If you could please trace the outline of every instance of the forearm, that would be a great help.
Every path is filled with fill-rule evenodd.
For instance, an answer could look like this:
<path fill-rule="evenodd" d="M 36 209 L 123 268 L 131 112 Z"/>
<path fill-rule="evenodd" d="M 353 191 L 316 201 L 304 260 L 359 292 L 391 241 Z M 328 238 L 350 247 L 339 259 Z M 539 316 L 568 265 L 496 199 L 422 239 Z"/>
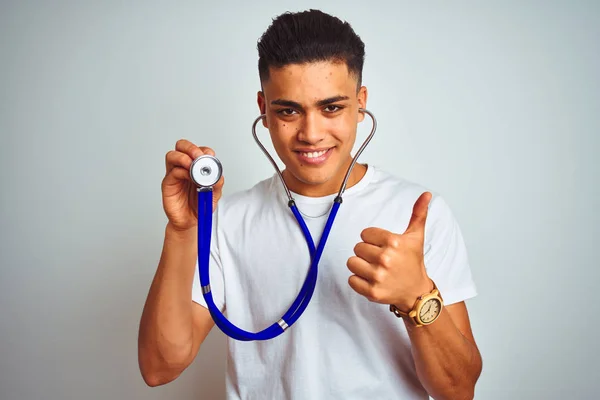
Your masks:
<path fill-rule="evenodd" d="M 418 376 L 421 382 L 430 395 L 436 400 L 445 399 L 459 400 L 464 399 L 472 399 L 474 395 L 474 387 L 481 371 L 481 358 L 477 347 L 462 334 L 454 323 L 448 311 L 444 308 L 441 314 L 433 324 L 416 328 L 410 321 L 404 321 L 412 344 L 412 352 Z"/>
<path fill-rule="evenodd" d="M 167 224 L 161 258 L 144 307 L 140 324 L 138 349 L 140 368 L 145 379 L 149 376 L 158 374 L 163 375 L 178 375 L 187 365 L 192 356 L 194 331 L 193 326 L 191 296 L 196 254 L 196 233 L 192 231 L 184 233 L 175 231 Z"/>

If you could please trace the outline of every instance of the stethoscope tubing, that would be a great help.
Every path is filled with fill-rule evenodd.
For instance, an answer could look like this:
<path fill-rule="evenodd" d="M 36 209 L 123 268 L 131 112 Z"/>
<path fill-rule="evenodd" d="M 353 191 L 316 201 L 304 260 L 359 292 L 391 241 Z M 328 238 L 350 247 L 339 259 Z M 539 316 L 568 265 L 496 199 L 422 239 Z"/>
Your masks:
<path fill-rule="evenodd" d="M 232 338 L 243 341 L 260 340 L 267 340 L 272 339 L 281 334 L 298 320 L 309 304 L 315 289 L 318 273 L 318 265 L 340 204 L 336 202 L 332 208 L 322 236 L 319 242 L 319 245 L 315 251 L 313 240 L 296 207 L 293 212 L 302 223 L 305 236 L 312 256 L 309 271 L 298 296 L 280 320 L 262 331 L 256 333 L 243 330 L 239 328 L 226 319 L 214 302 L 209 280 L 210 238 L 212 227 L 212 218 L 203 218 L 203 225 L 199 230 L 198 240 L 200 276 L 200 282 L 203 289 L 203 294 L 209 310 L 217 326 L 225 333 Z M 198 208 L 199 212 L 212 211 L 212 189 L 198 192 L 199 203 Z"/>
<path fill-rule="evenodd" d="M 344 180 L 334 201 L 321 237 L 316 248 L 311 234 L 295 203 L 290 191 L 285 183 L 282 173 L 273 159 L 257 137 L 256 126 L 261 119 L 266 118 L 264 114 L 258 117 L 252 125 L 252 132 L 256 142 L 270 161 L 277 172 L 289 200 L 288 205 L 297 221 L 305 237 L 311 257 L 311 263 L 307 275 L 298 295 L 290 307 L 279 321 L 259 332 L 251 332 L 238 328 L 226 318 L 215 304 L 210 285 L 209 269 L 212 225 L 212 214 L 213 192 L 212 186 L 202 186 L 198 188 L 198 257 L 200 281 L 203 295 L 211 315 L 216 325 L 231 338 L 242 341 L 265 340 L 272 339 L 280 335 L 297 321 L 307 308 L 316 287 L 318 272 L 318 265 L 338 211 L 342 201 L 342 195 L 345 190 L 351 172 L 360 155 L 371 140 L 376 130 L 377 123 L 373 114 L 364 108 L 359 110 L 369 115 L 374 123 L 370 134 L 359 149 L 347 171 Z M 220 163 L 215 158 L 216 164 L 221 168 Z"/>

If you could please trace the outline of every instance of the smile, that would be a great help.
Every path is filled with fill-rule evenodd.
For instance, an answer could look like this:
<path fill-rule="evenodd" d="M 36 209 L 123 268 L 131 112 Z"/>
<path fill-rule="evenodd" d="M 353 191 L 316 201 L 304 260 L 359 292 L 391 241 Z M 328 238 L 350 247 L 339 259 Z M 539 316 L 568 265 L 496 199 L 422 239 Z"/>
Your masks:
<path fill-rule="evenodd" d="M 309 158 L 313 158 L 321 156 L 327 152 L 329 150 L 321 150 L 323 151 L 315 152 L 301 152 L 300 154 L 304 156 Z"/>
<path fill-rule="evenodd" d="M 316 165 L 324 163 L 329 157 L 332 153 L 333 147 L 332 148 L 315 151 L 296 151 L 297 156 L 301 162 L 309 164 Z"/>

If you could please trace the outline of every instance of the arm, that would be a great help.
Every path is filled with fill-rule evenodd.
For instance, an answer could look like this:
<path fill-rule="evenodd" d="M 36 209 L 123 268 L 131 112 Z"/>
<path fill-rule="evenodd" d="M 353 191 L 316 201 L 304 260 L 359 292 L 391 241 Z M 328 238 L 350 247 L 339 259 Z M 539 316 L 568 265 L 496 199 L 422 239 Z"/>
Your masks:
<path fill-rule="evenodd" d="M 412 344 L 412 352 L 419 380 L 431 396 L 436 400 L 447 399 L 457 400 L 462 399 L 473 399 L 475 385 L 480 375 L 482 368 L 482 360 L 471 330 L 467 309 L 463 301 L 443 308 L 441 314 L 433 324 L 417 328 L 412 322 L 405 320 L 405 324 Z"/>
<path fill-rule="evenodd" d="M 378 228 L 367 228 L 360 233 L 363 241 L 356 245 L 354 251 L 356 255 L 348 260 L 347 266 L 353 274 L 349 279 L 350 286 L 358 293 L 375 302 L 394 305 L 405 312 L 411 309 L 419 296 L 432 290 L 433 285 L 426 268 L 423 253 L 426 221 L 431 194 L 426 192 L 417 199 L 408 226 L 403 234 L 397 234 Z M 464 303 L 456 303 L 444 308 L 437 320 L 428 326 L 416 327 L 409 321 L 405 322 L 412 345 L 412 351 L 418 378 L 429 394 L 437 400 L 444 399 L 469 399 L 473 397 L 475 384 L 481 371 L 482 362 L 471 331 L 469 319 Z M 437 252 L 437 260 L 429 259 L 434 266 L 439 267 L 445 257 L 452 259 L 457 256 L 453 251 L 460 246 L 455 224 L 450 219 L 440 225 L 440 233 L 435 234 L 438 243 L 432 253 Z M 451 218 L 447 208 L 443 212 L 447 218 Z M 440 220 L 440 210 L 436 216 Z M 445 274 L 452 273 L 446 269 Z"/>
<path fill-rule="evenodd" d="M 209 311 L 192 300 L 192 295 L 197 255 L 197 193 L 189 173 L 193 160 L 205 154 L 214 155 L 214 151 L 207 147 L 199 147 L 184 139 L 177 141 L 175 149 L 167 152 L 165 161 L 166 173 L 161 185 L 163 207 L 169 221 L 166 227 L 163 248 L 159 264 L 149 291 L 140 322 L 138 342 L 138 362 L 143 379 L 150 386 L 158 386 L 174 380 L 191 364 L 204 340 L 214 324 Z M 221 177 L 213 192 L 213 212 L 221 196 L 225 177 Z"/>
<path fill-rule="evenodd" d="M 174 229 L 169 222 L 166 228 L 162 255 L 144 307 L 139 328 L 138 347 L 138 362 L 144 381 L 150 386 L 162 385 L 175 379 L 191 364 L 204 340 L 214 324 L 208 310 L 192 301 L 192 286 L 197 249 L 196 243 L 197 233 L 195 229 L 181 231 Z"/>

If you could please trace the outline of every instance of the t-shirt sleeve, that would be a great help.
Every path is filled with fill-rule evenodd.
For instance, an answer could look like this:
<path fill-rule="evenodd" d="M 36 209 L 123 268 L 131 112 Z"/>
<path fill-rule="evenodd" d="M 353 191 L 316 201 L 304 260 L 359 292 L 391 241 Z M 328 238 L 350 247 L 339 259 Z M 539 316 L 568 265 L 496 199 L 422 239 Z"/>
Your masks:
<path fill-rule="evenodd" d="M 458 223 L 449 206 L 441 196 L 435 194 L 430 203 L 426 225 L 425 234 L 424 260 L 428 275 L 436 284 L 443 298 L 446 305 L 460 302 L 475 297 L 478 292 L 472 276 L 466 247 L 462 233 Z"/>
<path fill-rule="evenodd" d="M 213 215 L 213 219 L 211 239 L 211 247 L 209 263 L 209 272 L 210 284 L 213 300 L 215 304 L 223 314 L 225 310 L 224 283 L 223 270 L 218 248 L 218 228 L 217 214 L 216 211 Z M 196 260 L 196 266 L 192 289 L 192 300 L 208 309 L 202 290 L 199 275 L 199 269 L 198 260 Z"/>

